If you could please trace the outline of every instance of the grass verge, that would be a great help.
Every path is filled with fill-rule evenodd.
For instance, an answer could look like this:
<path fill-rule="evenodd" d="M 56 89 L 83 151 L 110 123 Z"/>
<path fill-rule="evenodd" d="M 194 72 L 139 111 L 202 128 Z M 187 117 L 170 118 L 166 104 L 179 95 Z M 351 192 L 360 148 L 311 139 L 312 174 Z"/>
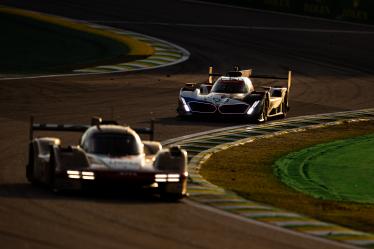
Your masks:
<path fill-rule="evenodd" d="M 77 23 L 65 19 L 33 12 L 0 6 L 0 27 L 2 39 L 0 41 L 0 73 L 7 74 L 51 73 L 69 72 L 74 69 L 106 64 L 112 64 L 134 60 L 147 57 L 153 53 L 153 49 L 149 45 L 131 38 L 106 31 L 92 28 L 85 24 L 81 23 Z"/>
<path fill-rule="evenodd" d="M 373 179 L 374 175 L 374 132 L 373 134 L 335 141 L 328 143 L 319 144 L 299 151 L 293 152 L 277 160 L 274 165 L 274 172 L 280 180 L 289 186 L 297 190 L 321 199 L 358 202 L 363 203 L 374 204 L 374 183 Z"/>
<path fill-rule="evenodd" d="M 362 122 L 346 123 L 337 126 L 314 129 L 296 133 L 291 133 L 275 136 L 271 138 L 261 139 L 257 139 L 253 142 L 238 146 L 213 154 L 211 158 L 204 163 L 200 172 L 204 178 L 211 182 L 224 188 L 235 192 L 245 198 L 306 215 L 321 220 L 338 224 L 355 229 L 374 233 L 374 205 L 318 199 L 292 189 L 282 183 L 278 179 L 273 173 L 273 164 L 279 158 L 288 154 L 293 151 L 296 151 L 319 144 L 326 143 L 340 139 L 345 139 L 374 133 L 374 121 L 366 121 Z"/>

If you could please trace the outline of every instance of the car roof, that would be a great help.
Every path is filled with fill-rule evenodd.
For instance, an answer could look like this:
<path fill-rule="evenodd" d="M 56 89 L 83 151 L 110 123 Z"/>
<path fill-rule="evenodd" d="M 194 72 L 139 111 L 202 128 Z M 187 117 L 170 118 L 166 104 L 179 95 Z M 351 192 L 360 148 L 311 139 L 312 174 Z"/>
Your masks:
<path fill-rule="evenodd" d="M 222 76 L 217 80 L 232 81 L 245 81 L 245 78 L 249 79 L 246 77 L 232 77 L 226 76 Z"/>
<path fill-rule="evenodd" d="M 114 134 L 128 134 L 132 135 L 138 139 L 139 138 L 140 139 L 138 135 L 134 130 L 127 126 L 118 125 L 108 124 L 110 125 L 103 124 L 105 125 L 100 125 L 92 126 L 86 130 L 82 136 L 82 140 L 93 137 L 94 136 L 97 134 L 103 134 L 107 133 Z"/>
<path fill-rule="evenodd" d="M 247 77 L 239 76 L 241 77 L 239 77 L 222 76 L 218 78 L 215 83 L 219 82 L 220 81 L 229 81 L 227 82 L 234 81 L 239 81 L 243 82 L 247 85 L 252 89 L 253 87 L 252 81 Z"/>

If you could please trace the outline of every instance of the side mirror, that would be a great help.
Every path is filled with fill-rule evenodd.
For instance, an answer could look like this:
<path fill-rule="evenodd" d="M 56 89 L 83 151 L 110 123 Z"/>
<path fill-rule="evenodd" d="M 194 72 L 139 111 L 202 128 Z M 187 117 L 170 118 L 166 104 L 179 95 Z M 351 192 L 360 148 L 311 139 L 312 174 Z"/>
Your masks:
<path fill-rule="evenodd" d="M 102 118 L 100 117 L 95 116 L 91 118 L 91 126 L 97 126 L 101 124 L 102 122 Z"/>
<path fill-rule="evenodd" d="M 213 85 L 202 84 L 200 87 L 200 93 L 204 95 L 206 95 L 210 93 L 212 86 Z"/>
<path fill-rule="evenodd" d="M 196 84 L 194 83 L 186 83 L 184 87 L 183 86 L 183 91 L 194 91 L 196 88 Z"/>

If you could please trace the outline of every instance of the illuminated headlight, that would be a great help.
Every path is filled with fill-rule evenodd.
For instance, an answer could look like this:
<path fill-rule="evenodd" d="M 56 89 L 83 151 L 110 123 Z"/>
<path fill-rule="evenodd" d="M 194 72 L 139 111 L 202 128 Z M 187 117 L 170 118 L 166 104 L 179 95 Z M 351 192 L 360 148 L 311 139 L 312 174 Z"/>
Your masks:
<path fill-rule="evenodd" d="M 83 171 L 82 172 L 82 176 L 94 176 L 94 173 L 93 172 Z"/>
<path fill-rule="evenodd" d="M 248 109 L 247 114 L 250 115 L 252 114 L 256 107 L 260 102 L 259 100 L 258 100 L 254 102 L 252 106 Z"/>
<path fill-rule="evenodd" d="M 94 172 L 84 171 L 82 171 L 82 179 L 89 180 L 95 180 Z"/>
<path fill-rule="evenodd" d="M 81 177 L 81 176 L 79 171 L 72 170 L 68 170 L 67 173 L 68 177 L 74 179 L 80 179 Z"/>
<path fill-rule="evenodd" d="M 158 182 L 167 182 L 167 174 L 156 174 L 155 177 L 155 181 Z"/>
<path fill-rule="evenodd" d="M 93 180 L 95 180 L 95 177 L 94 172 L 86 171 L 82 171 L 71 170 L 67 170 L 67 172 L 68 178 L 75 179 Z"/>
<path fill-rule="evenodd" d="M 182 97 L 180 97 L 181 101 L 182 101 L 183 107 L 186 112 L 190 112 L 191 110 L 189 106 L 187 104 L 184 98 Z"/>
<path fill-rule="evenodd" d="M 180 174 L 156 174 L 155 177 L 155 181 L 158 182 L 179 182 L 180 180 Z"/>

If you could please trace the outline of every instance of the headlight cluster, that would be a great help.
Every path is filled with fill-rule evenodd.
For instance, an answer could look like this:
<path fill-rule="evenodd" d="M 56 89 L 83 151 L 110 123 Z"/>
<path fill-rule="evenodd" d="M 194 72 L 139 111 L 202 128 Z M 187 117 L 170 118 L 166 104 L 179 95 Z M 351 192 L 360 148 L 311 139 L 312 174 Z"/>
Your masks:
<path fill-rule="evenodd" d="M 181 101 L 182 101 L 183 107 L 186 112 L 190 112 L 191 110 L 189 106 L 187 104 L 184 98 L 182 97 L 180 97 Z"/>
<path fill-rule="evenodd" d="M 256 107 L 260 102 L 259 100 L 258 100 L 254 102 L 252 106 L 248 109 L 247 114 L 250 115 L 251 115 Z"/>
<path fill-rule="evenodd" d="M 95 176 L 94 172 L 86 171 L 85 171 L 67 170 L 67 174 L 69 178 L 74 179 L 94 180 L 95 180 Z"/>
<path fill-rule="evenodd" d="M 179 182 L 180 180 L 180 174 L 156 174 L 155 177 L 155 182 L 159 182 L 157 183 L 164 182 Z"/>

